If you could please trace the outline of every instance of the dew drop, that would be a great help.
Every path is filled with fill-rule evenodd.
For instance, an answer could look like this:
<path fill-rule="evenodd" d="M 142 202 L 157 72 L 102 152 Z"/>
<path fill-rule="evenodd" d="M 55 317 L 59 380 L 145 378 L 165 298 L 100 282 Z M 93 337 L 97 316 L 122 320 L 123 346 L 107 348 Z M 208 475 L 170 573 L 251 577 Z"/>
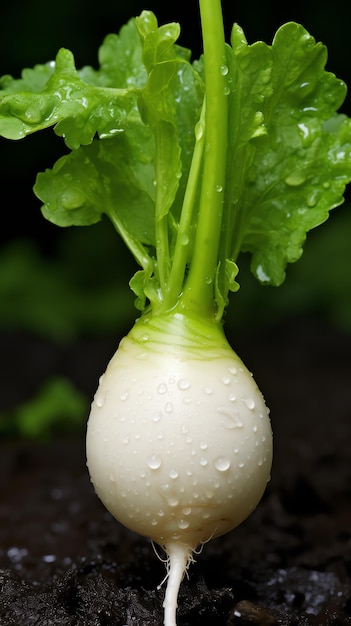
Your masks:
<path fill-rule="evenodd" d="M 205 457 L 201 457 L 199 463 L 200 461 L 200 465 L 204 467 L 207 466 L 208 462 L 208 461 Z"/>
<path fill-rule="evenodd" d="M 164 517 L 165 513 L 164 510 L 160 509 L 158 512 L 158 516 L 160 517 Z"/>
<path fill-rule="evenodd" d="M 183 507 L 181 511 L 183 515 L 187 516 L 191 514 L 192 512 L 192 508 L 190 507 Z"/>
<path fill-rule="evenodd" d="M 197 141 L 201 140 L 204 134 L 204 129 L 203 124 L 202 122 L 198 122 L 195 127 L 195 136 Z"/>
<path fill-rule="evenodd" d="M 306 200 L 307 204 L 307 205 L 309 208 L 313 208 L 317 203 L 319 198 L 319 194 L 318 190 L 313 190 L 308 196 Z"/>
<path fill-rule="evenodd" d="M 103 407 L 105 400 L 105 395 L 103 394 L 97 394 L 95 401 L 97 406 L 100 408 Z"/>
<path fill-rule="evenodd" d="M 123 441 L 123 444 L 128 444 L 130 439 L 129 435 L 128 435 L 124 437 L 122 441 Z"/>
<path fill-rule="evenodd" d="M 229 373 L 233 375 L 236 375 L 237 371 L 238 370 L 234 367 L 229 367 L 228 370 Z"/>
<path fill-rule="evenodd" d="M 199 445 L 200 449 L 202 450 L 206 450 L 208 446 L 208 444 L 206 442 L 202 441 L 201 441 Z"/>
<path fill-rule="evenodd" d="M 171 469 L 169 473 L 169 477 L 172 479 L 174 479 L 178 478 L 179 474 L 179 472 L 175 469 Z"/>
<path fill-rule="evenodd" d="M 189 380 L 185 378 L 181 378 L 177 383 L 178 388 L 181 390 L 186 390 L 190 388 L 190 384 Z"/>
<path fill-rule="evenodd" d="M 156 526 L 157 526 L 158 522 L 157 519 L 153 518 L 151 521 L 151 525 Z"/>
<path fill-rule="evenodd" d="M 140 360 L 144 360 L 146 358 L 147 354 L 146 352 L 139 352 L 137 355 L 137 359 Z"/>
<path fill-rule="evenodd" d="M 120 400 L 123 401 L 127 400 L 128 396 L 129 395 L 127 391 L 123 393 L 120 396 Z"/>
<path fill-rule="evenodd" d="M 181 234 L 180 235 L 180 242 L 182 246 L 187 246 L 189 243 L 189 238 L 188 234 L 184 233 L 183 233 Z"/>
<path fill-rule="evenodd" d="M 219 193 L 223 191 L 223 186 L 221 185 L 216 185 L 216 191 Z M 228 92 L 229 94 L 229 89 Z"/>
<path fill-rule="evenodd" d="M 171 402 L 167 402 L 169 403 L 166 403 L 165 408 L 166 413 L 172 413 L 173 409 L 173 406 Z"/>
<path fill-rule="evenodd" d="M 177 507 L 179 503 L 179 500 L 177 496 L 175 495 L 173 495 L 168 497 L 168 502 L 169 506 L 173 507 Z"/>
<path fill-rule="evenodd" d="M 305 176 L 301 172 L 295 171 L 296 172 L 291 172 L 285 179 L 285 183 L 289 186 L 298 186 L 302 185 L 305 181 Z"/>
<path fill-rule="evenodd" d="M 189 521 L 184 519 L 180 519 L 178 522 L 178 527 L 181 529 L 186 529 L 190 526 L 190 522 Z"/>
<path fill-rule="evenodd" d="M 227 75 L 229 70 L 228 71 L 228 66 L 226 65 L 221 65 L 220 70 L 220 74 L 221 72 L 222 76 L 226 76 Z"/>
<path fill-rule="evenodd" d="M 205 387 L 204 389 L 204 393 L 207 395 L 211 395 L 213 392 L 212 388 L 210 387 Z"/>
<path fill-rule="evenodd" d="M 228 458 L 224 457 L 219 457 L 214 461 L 214 465 L 217 470 L 223 472 L 229 470 L 230 466 L 230 461 Z"/>
<path fill-rule="evenodd" d="M 156 423 L 159 422 L 162 416 L 162 413 L 160 412 L 155 412 L 152 417 L 152 421 Z"/>
<path fill-rule="evenodd" d="M 150 469 L 154 470 L 159 469 L 162 463 L 162 460 L 160 456 L 155 454 L 150 457 L 147 464 Z"/>
<path fill-rule="evenodd" d="M 253 410 L 255 407 L 255 401 L 251 398 L 242 398 L 242 402 L 251 410 Z"/>
<path fill-rule="evenodd" d="M 222 377 L 221 380 L 223 384 L 228 385 L 230 382 L 230 378 L 228 377 Z"/>
<path fill-rule="evenodd" d="M 157 388 L 157 392 L 160 394 L 165 394 L 167 391 L 167 385 L 164 383 L 160 383 Z"/>

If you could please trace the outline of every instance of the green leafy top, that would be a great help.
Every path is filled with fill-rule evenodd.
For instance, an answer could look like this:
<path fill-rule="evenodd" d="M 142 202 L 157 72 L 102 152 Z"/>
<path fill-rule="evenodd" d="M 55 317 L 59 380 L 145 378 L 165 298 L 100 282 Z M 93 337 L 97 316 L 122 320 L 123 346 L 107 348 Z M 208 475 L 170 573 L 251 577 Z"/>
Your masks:
<path fill-rule="evenodd" d="M 147 10 L 124 26 L 118 35 L 107 35 L 99 51 L 99 68 L 76 69 L 71 52 L 61 48 L 54 62 L 24 70 L 20 79 L 4 76 L 0 84 L 0 135 L 16 140 L 52 125 L 71 151 L 56 162 L 52 168 L 38 174 L 34 191 L 43 203 L 42 212 L 47 219 L 61 226 L 95 224 L 106 213 L 141 267 L 130 283 L 142 311 L 150 302 L 155 312 L 178 305 L 210 311 L 220 320 L 230 291 L 237 291 L 237 260 L 241 251 L 252 254 L 252 270 L 260 283 L 278 285 L 284 281 L 286 265 L 299 259 L 307 232 L 327 219 L 329 211 L 343 201 L 344 188 L 351 179 L 351 120 L 338 112 L 347 92 L 344 83 L 325 70 L 327 50 L 299 25 L 290 22 L 279 28 L 271 45 L 259 42 L 249 46 L 240 27 L 234 24 L 230 44 L 224 43 L 220 4 L 209 0 L 200 0 L 205 55 L 191 63 L 190 52 L 177 44 L 180 30 L 177 23 L 158 26 L 155 15 Z"/>

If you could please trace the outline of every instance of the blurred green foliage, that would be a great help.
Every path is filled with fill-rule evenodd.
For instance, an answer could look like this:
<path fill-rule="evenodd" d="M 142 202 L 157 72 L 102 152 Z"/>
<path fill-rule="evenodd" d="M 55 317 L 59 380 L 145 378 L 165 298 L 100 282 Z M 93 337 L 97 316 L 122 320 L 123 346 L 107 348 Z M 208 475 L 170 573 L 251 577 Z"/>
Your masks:
<path fill-rule="evenodd" d="M 88 402 L 84 395 L 68 380 L 63 377 L 54 377 L 45 381 L 41 389 L 31 398 L 26 402 L 15 407 L 10 411 L 0 413 L 0 436 L 20 437 L 45 441 L 62 433 L 72 433 L 82 428 L 88 411 Z"/>

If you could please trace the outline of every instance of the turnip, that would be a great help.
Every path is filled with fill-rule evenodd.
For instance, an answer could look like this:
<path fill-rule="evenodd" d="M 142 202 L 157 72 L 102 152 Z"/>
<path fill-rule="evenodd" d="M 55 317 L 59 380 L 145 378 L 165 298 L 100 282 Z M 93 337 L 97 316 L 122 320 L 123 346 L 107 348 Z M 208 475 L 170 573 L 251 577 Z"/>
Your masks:
<path fill-rule="evenodd" d="M 223 315 L 229 301 L 229 292 L 237 291 L 238 258 L 242 252 L 251 253 L 251 270 L 261 283 L 279 286 L 284 280 L 286 265 L 299 259 L 307 232 L 327 219 L 330 210 L 342 202 L 344 189 L 351 178 L 351 120 L 336 112 L 347 92 L 344 83 L 324 70 L 327 50 L 295 22 L 282 25 L 270 46 L 261 41 L 249 46 L 240 27 L 234 24 L 229 45 L 225 43 L 220 0 L 199 0 L 205 54 L 192 64 L 189 51 L 178 45 L 179 25 L 173 22 L 159 27 L 155 16 L 147 10 L 104 41 L 99 52 L 100 68 L 76 70 L 72 53 L 61 48 L 54 62 L 25 71 L 19 81 L 5 75 L 0 84 L 0 134 L 14 140 L 52 125 L 72 151 L 57 161 L 52 169 L 38 174 L 34 189 L 46 218 L 61 226 L 95 224 L 106 214 L 141 268 L 130 281 L 141 316 L 119 346 L 100 381 L 91 409 L 87 431 L 87 464 L 95 490 L 109 511 L 125 526 L 162 546 L 167 555 L 168 574 L 164 605 L 164 626 L 175 626 L 178 589 L 187 566 L 201 545 L 239 525 L 255 509 L 269 480 L 272 458 L 272 436 L 268 410 L 253 377 L 227 342 L 223 328 Z"/>
<path fill-rule="evenodd" d="M 100 382 L 90 414 L 87 436 L 88 467 L 97 493 L 109 511 L 126 526 L 160 544 L 169 557 L 169 575 L 165 603 L 165 625 L 175 624 L 176 599 L 179 585 L 189 560 L 199 545 L 234 528 L 255 508 L 262 495 L 270 474 L 272 451 L 271 431 L 267 408 L 251 375 L 226 341 L 220 327 L 177 314 L 159 319 L 141 319 L 122 341 Z"/>

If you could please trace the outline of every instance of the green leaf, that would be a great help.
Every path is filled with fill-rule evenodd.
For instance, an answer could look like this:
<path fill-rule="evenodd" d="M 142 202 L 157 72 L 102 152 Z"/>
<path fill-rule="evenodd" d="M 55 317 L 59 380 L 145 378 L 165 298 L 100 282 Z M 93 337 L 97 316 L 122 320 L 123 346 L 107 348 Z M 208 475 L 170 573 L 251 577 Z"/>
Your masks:
<path fill-rule="evenodd" d="M 24 70 L 21 79 L 16 80 L 7 76 L 2 79 L 0 95 L 0 134 L 9 139 L 19 139 L 36 131 L 53 126 L 56 134 L 63 137 L 68 147 L 72 149 L 91 143 L 97 133 L 101 138 L 111 137 L 122 130 L 127 117 L 136 106 L 137 86 L 142 85 L 146 77 L 145 69 L 142 64 L 140 40 L 133 21 L 120 31 L 122 35 L 107 37 L 99 52 L 99 58 L 102 65 L 99 72 L 87 67 L 80 72 L 76 70 L 72 53 L 64 48 L 59 51 L 55 62 L 42 66 L 37 66 L 32 70 Z M 113 58 L 114 52 L 122 55 L 124 62 L 118 66 L 118 57 Z"/>
<path fill-rule="evenodd" d="M 180 32 L 179 24 L 173 23 L 158 27 L 156 18 L 145 10 L 136 21 L 142 40 L 144 64 L 148 71 L 148 80 L 139 97 L 138 104 L 143 120 L 152 130 L 155 141 L 155 174 L 156 186 L 155 209 L 155 231 L 158 280 L 162 291 L 166 290 L 171 266 L 174 243 L 176 238 L 182 198 L 178 205 L 175 201 L 183 173 L 187 175 L 189 171 L 192 152 L 195 141 L 194 130 L 201 98 L 199 86 L 200 82 L 199 78 L 189 63 L 190 52 L 175 44 Z M 185 185 L 181 189 L 184 196 Z M 170 211 L 174 205 L 176 210 Z"/>
<path fill-rule="evenodd" d="M 239 251 L 252 253 L 252 270 L 261 283 L 277 285 L 283 283 L 287 263 L 296 261 L 301 255 L 306 233 L 326 220 L 330 210 L 342 202 L 344 189 L 351 178 L 351 121 L 343 115 L 335 113 L 345 98 L 346 89 L 344 83 L 325 70 L 326 48 L 317 42 L 299 24 L 289 23 L 279 29 L 270 47 L 261 42 L 248 46 L 239 28 L 233 28 L 232 49 L 228 55 L 229 71 L 232 79 L 230 124 L 232 140 L 227 169 L 227 230 L 230 234 L 223 245 L 229 258 L 237 259 Z"/>
<path fill-rule="evenodd" d="M 60 226 L 81 225 L 89 225 L 98 222 L 105 213 L 114 223 L 121 222 L 130 236 L 143 244 L 155 246 L 154 225 L 154 200 L 155 194 L 153 156 L 153 138 L 147 127 L 130 124 L 127 132 L 106 141 L 94 142 L 90 145 L 82 147 L 59 159 L 51 170 L 38 174 L 34 189 L 35 193 L 44 203 L 42 212 L 48 220 Z"/>
<path fill-rule="evenodd" d="M 136 19 L 131 19 L 128 23 L 121 28 L 118 34 L 111 33 L 106 36 L 98 52 L 99 68 L 96 70 L 89 66 L 82 68 L 79 72 L 79 76 L 88 83 L 93 85 L 111 88 L 126 88 L 130 87 L 141 88 L 146 83 L 147 77 L 147 73 L 142 58 L 142 47 L 139 33 L 136 27 Z"/>

